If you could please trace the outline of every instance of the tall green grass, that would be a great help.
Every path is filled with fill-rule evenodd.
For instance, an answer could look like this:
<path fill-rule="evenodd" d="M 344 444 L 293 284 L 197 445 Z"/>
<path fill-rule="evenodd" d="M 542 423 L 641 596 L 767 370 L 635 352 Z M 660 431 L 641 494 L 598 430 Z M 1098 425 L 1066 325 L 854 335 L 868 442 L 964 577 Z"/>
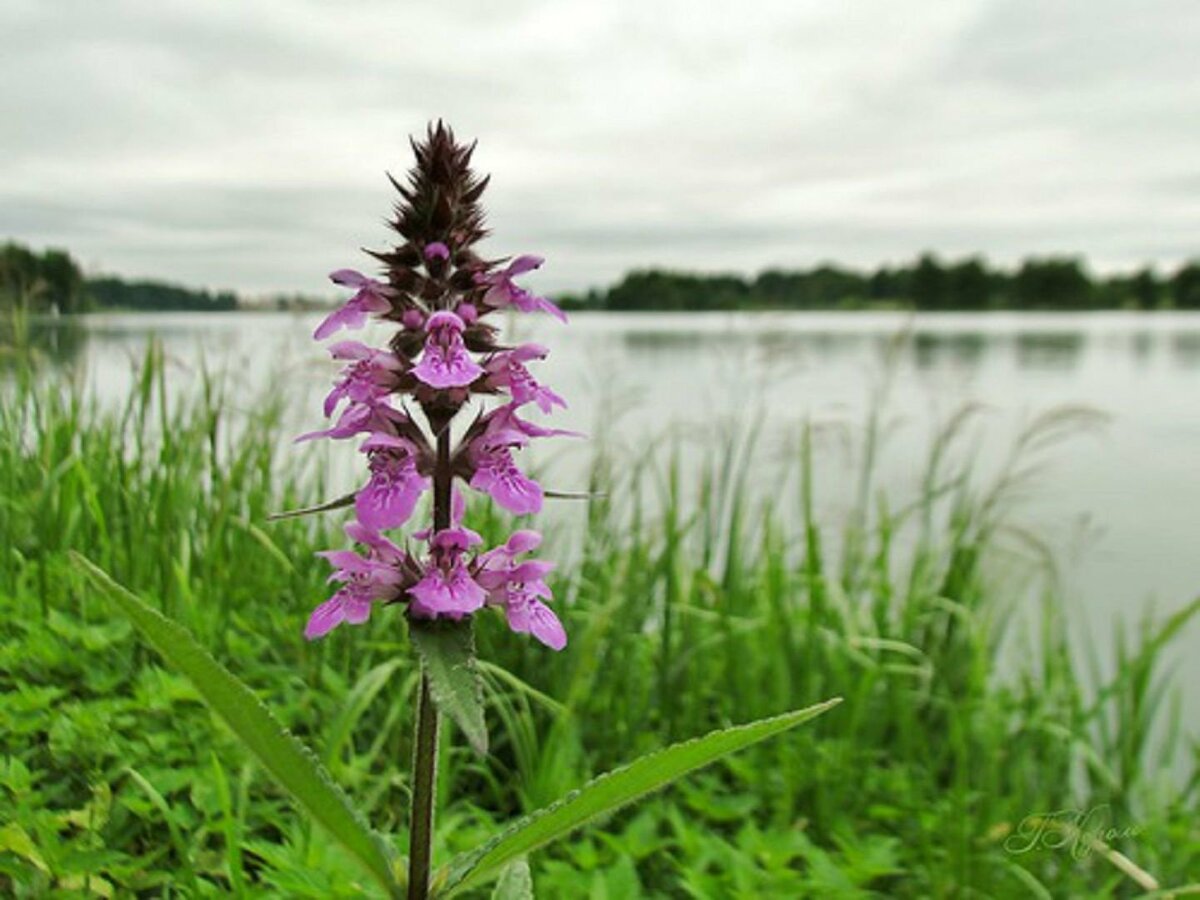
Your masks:
<path fill-rule="evenodd" d="M 683 466 L 674 453 L 596 454 L 589 479 L 594 498 L 565 512 L 554 550 L 569 560 L 554 585 L 572 642 L 561 656 L 513 639 L 495 622 L 478 628 L 495 746 L 485 762 L 454 745 L 443 756 L 457 793 L 439 792 L 442 850 L 464 849 L 503 818 L 538 807 L 607 768 L 678 737 L 843 695 L 846 702 L 801 733 L 743 755 L 533 862 L 538 891 L 549 897 L 926 897 L 1127 896 L 1200 878 L 1197 751 L 1171 704 L 1163 652 L 1198 609 L 1122 634 L 1115 672 L 1071 654 L 1053 560 L 1020 522 L 1017 498 L 1060 438 L 1093 423 L 1086 410 L 1058 410 L 1030 423 L 997 476 L 984 483 L 971 463 L 972 410 L 963 410 L 935 436 L 915 497 L 902 500 L 873 481 L 887 443 L 878 416 L 865 425 L 853 509 L 840 523 L 820 521 L 813 429 L 799 426 L 794 453 L 768 460 L 753 428 L 714 435 L 699 466 Z M 187 626 L 318 751 L 379 829 L 404 847 L 413 670 L 400 617 L 391 610 L 315 645 L 300 636 L 306 612 L 325 595 L 326 568 L 312 552 L 343 543 L 340 514 L 268 523 L 269 513 L 328 499 L 319 468 L 289 445 L 279 402 L 248 402 L 226 377 L 200 372 L 193 390 L 168 390 L 160 353 L 152 349 L 124 407 L 104 410 L 79 387 L 25 366 L 10 371 L 0 397 L 0 893 L 15 895 L 356 897 L 370 894 L 352 864 L 310 830 L 213 721 L 192 690 L 158 662 L 72 572 L 66 552 L 77 549 Z M 1101 846 L 1057 823 L 1064 846 L 1019 851 L 1012 839 L 1028 816 L 1095 807 L 1126 835 Z M 471 524 L 496 539 L 505 525 L 484 507 L 470 510 Z"/>

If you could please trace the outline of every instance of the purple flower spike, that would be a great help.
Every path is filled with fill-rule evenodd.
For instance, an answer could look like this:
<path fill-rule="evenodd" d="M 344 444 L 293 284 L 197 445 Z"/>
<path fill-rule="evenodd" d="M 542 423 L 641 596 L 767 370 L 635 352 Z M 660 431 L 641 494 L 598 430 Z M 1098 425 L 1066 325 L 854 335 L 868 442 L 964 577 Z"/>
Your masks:
<path fill-rule="evenodd" d="M 539 344 L 526 344 L 512 350 L 495 354 L 485 365 L 485 370 L 489 373 L 488 382 L 489 386 L 508 389 L 515 408 L 534 401 L 544 413 L 550 413 L 555 405 L 566 408 L 566 403 L 558 394 L 537 382 L 523 364 L 528 361 L 544 359 L 548 354 L 548 349 Z"/>
<path fill-rule="evenodd" d="M 503 544 L 481 553 L 481 537 L 463 526 L 466 486 L 488 494 L 499 507 L 520 516 L 541 510 L 544 490 L 514 463 L 515 452 L 538 437 L 576 434 L 527 422 L 518 411 L 534 406 L 546 415 L 567 403 L 533 376 L 530 364 L 547 356 L 548 349 L 538 344 L 511 345 L 487 316 L 506 310 L 544 312 L 567 321 L 556 304 L 515 283 L 544 264 L 538 255 L 509 256 L 499 263 L 479 255 L 478 244 L 487 234 L 481 196 L 489 180 L 471 171 L 472 145 L 459 142 L 440 120 L 413 147 L 417 163 L 404 182 L 391 180 L 401 195 L 387 226 L 400 238 L 389 247 L 366 252 L 383 267 L 377 279 L 346 268 L 331 273 L 333 283 L 348 289 L 349 299 L 318 325 L 313 336 L 321 340 L 343 329 L 361 328 L 371 318 L 394 326 L 394 333 L 374 347 L 356 340 L 333 341 L 329 352 L 343 365 L 323 403 L 328 426 L 296 440 L 365 438 L 360 445 L 370 471 L 353 498 L 355 518 L 345 529 L 356 548 L 321 553 L 334 566 L 332 596 L 313 611 L 304 632 L 311 641 L 342 625 L 366 622 L 376 604 L 400 603 L 411 626 L 421 629 L 423 619 L 463 620 L 487 605 L 504 611 L 509 627 L 559 651 L 568 643 L 564 627 L 548 604 L 554 598 L 546 581 L 554 563 L 525 557 L 542 542 L 538 532 L 517 529 Z M 384 531 L 404 526 L 408 540 L 428 541 L 428 553 L 416 557 L 384 536 Z M 412 521 L 428 490 L 432 495 L 428 519 Z M 482 404 L 472 421 L 460 421 L 466 406 Z"/>
<path fill-rule="evenodd" d="M 356 292 L 344 306 L 329 315 L 314 331 L 314 338 L 320 341 L 342 328 L 355 329 L 362 327 L 370 313 L 385 312 L 391 310 L 391 304 L 387 297 L 391 289 L 381 282 L 368 278 L 360 273 L 349 269 L 342 269 L 331 274 L 330 278 L 335 284 L 358 288 Z"/>
<path fill-rule="evenodd" d="M 399 527 L 408 521 L 418 501 L 431 482 L 418 472 L 418 450 L 410 441 L 389 434 L 375 433 L 360 448 L 368 454 L 371 476 L 367 484 L 356 494 L 355 505 L 358 521 L 366 527 L 379 530 Z"/>
<path fill-rule="evenodd" d="M 524 255 L 516 258 L 505 270 L 482 277 L 480 281 L 489 287 L 484 299 L 486 303 L 495 308 L 503 308 L 511 306 L 523 312 L 544 311 L 567 323 L 567 317 L 555 304 L 545 298 L 539 297 L 514 283 L 513 278 L 540 267 L 544 261 L 540 256 Z"/>
<path fill-rule="evenodd" d="M 464 323 L 455 313 L 445 310 L 432 314 L 426 324 L 427 337 L 424 352 L 420 361 L 412 370 L 412 374 L 423 383 L 437 389 L 468 386 L 483 373 L 483 369 L 471 358 L 463 342 Z"/>

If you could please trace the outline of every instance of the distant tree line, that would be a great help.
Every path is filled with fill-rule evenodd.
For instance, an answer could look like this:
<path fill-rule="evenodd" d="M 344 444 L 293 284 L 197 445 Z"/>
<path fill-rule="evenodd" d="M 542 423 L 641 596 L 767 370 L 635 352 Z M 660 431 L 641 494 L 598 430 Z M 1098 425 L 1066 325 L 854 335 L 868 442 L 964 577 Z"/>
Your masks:
<path fill-rule="evenodd" d="M 622 311 L 647 310 L 800 310 L 888 308 L 940 311 L 1142 309 L 1200 309 L 1200 260 L 1191 261 L 1169 275 L 1161 275 L 1149 266 L 1131 274 L 1098 277 L 1091 275 L 1080 259 L 1072 257 L 1029 258 L 1014 270 L 994 269 L 978 256 L 945 263 L 928 252 L 910 264 L 865 271 L 829 264 L 798 270 L 769 269 L 752 278 L 729 274 L 700 274 L 652 269 L 632 272 L 612 287 L 558 298 L 565 308 Z M 48 249 L 40 253 L 11 242 L 0 245 L 0 311 L 18 304 L 33 311 L 148 310 L 232 311 L 242 305 L 234 292 L 209 292 L 156 281 L 130 281 L 114 276 L 85 277 L 79 264 L 64 250 Z M 274 305 L 281 310 L 318 308 L 322 301 L 299 297 L 279 297 Z"/>
<path fill-rule="evenodd" d="M 769 269 L 752 278 L 726 274 L 705 275 L 652 269 L 632 272 L 611 288 L 558 298 L 566 308 L 623 311 L 646 310 L 803 310 L 881 308 L 915 309 L 928 311 L 1154 309 L 1200 309 L 1200 261 L 1189 262 L 1167 277 L 1147 267 L 1132 274 L 1094 278 L 1079 259 L 1071 257 L 1030 258 L 1014 270 L 995 269 L 978 256 L 945 263 L 928 252 L 909 265 L 885 266 L 869 272 L 827 264 L 804 270 Z"/>
<path fill-rule="evenodd" d="M 128 282 L 112 276 L 87 279 L 86 285 L 87 294 L 95 309 L 120 309 L 141 311 L 162 310 L 230 311 L 238 308 L 238 300 L 235 294 L 227 291 L 212 293 L 206 290 L 197 290 L 154 281 L 140 281 Z"/>
<path fill-rule="evenodd" d="M 86 277 L 78 263 L 64 250 L 48 249 L 40 253 L 10 241 L 0 247 L 0 312 L 18 305 L 33 312 L 57 311 L 67 313 L 94 310 L 180 310 L 221 311 L 238 309 L 238 298 L 231 292 L 210 292 L 154 281 L 128 281 L 114 276 Z"/>

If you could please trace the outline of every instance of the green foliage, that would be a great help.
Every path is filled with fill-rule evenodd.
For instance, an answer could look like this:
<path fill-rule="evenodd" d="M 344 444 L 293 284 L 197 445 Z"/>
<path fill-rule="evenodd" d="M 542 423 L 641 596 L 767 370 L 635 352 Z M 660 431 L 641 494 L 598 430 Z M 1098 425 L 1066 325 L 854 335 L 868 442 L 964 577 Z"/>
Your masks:
<path fill-rule="evenodd" d="M 1180 268 L 1170 282 L 1171 295 L 1175 306 L 1180 309 L 1200 309 L 1200 261 L 1194 261 Z"/>
<path fill-rule="evenodd" d="M 89 279 L 86 286 L 86 294 L 91 305 L 100 309 L 113 309 L 135 311 L 153 311 L 157 310 L 230 311 L 238 308 L 238 299 L 232 292 L 224 291 L 213 294 L 207 290 L 190 288 L 161 282 L 144 280 L 130 281 L 120 278 L 109 276 Z"/>
<path fill-rule="evenodd" d="M 301 807 L 347 849 L 385 889 L 395 893 L 395 884 L 385 846 L 353 809 L 347 799 L 309 751 L 286 732 L 251 690 L 211 657 L 186 631 L 113 581 L 85 557 L 72 552 L 73 561 L 82 570 L 91 585 L 127 617 L 150 644 L 185 675 L 198 693 L 272 776 L 278 780 Z M 171 825 L 172 842 L 178 847 L 184 846 L 166 803 L 146 780 L 131 770 L 131 774 Z"/>
<path fill-rule="evenodd" d="M 63 250 L 50 249 L 38 254 L 20 245 L 10 242 L 0 246 L 0 311 L 12 306 L 25 306 L 35 311 L 41 311 L 53 308 L 65 313 L 79 311 L 83 302 L 83 277 L 81 267 Z"/>
<path fill-rule="evenodd" d="M 861 440 L 851 512 L 841 521 L 817 513 L 846 478 L 819 478 L 820 431 L 784 453 L 764 453 L 750 436 L 714 434 L 698 470 L 600 451 L 588 487 L 604 494 L 570 510 L 583 521 L 550 530 L 549 557 L 562 560 L 553 585 L 572 643 L 562 655 L 516 638 L 488 612 L 475 621 L 492 745 L 486 761 L 453 744 L 440 754 L 456 793 L 442 791 L 435 857 L 445 861 L 490 839 L 505 825 L 634 757 L 679 739 L 843 695 L 843 706 L 784 739 L 755 746 L 530 857 L 539 897 L 733 897 L 1128 896 L 1136 885 L 1098 851 L 1076 860 L 1066 849 L 1009 853 L 1004 843 L 1030 814 L 1108 804 L 1115 825 L 1140 828 L 1114 847 L 1166 887 L 1193 880 L 1200 865 L 1200 779 L 1166 678 L 1170 654 L 1194 634 L 1194 616 L 1128 628 L 1116 667 L 1082 660 L 1069 648 L 1061 588 L 1047 554 L 1021 524 L 1013 498 L 1035 464 L 1054 459 L 1053 439 L 1089 421 L 1062 413 L 1034 422 L 995 482 L 973 472 L 974 420 L 967 412 L 946 423 L 912 495 L 873 480 L 888 444 Z M 312 552 L 343 544 L 339 513 L 267 524 L 268 513 L 315 504 L 339 493 L 324 480 L 321 449 L 299 454 L 289 446 L 278 405 L 245 398 L 241 386 L 201 373 L 196 390 L 166 401 L 157 355 L 125 408 L 105 412 L 45 374 L 0 385 L 0 896 L 362 896 L 358 864 L 342 847 L 296 817 L 290 800 L 212 716 L 193 684 L 160 661 L 96 591 L 84 590 L 67 555 L 75 549 L 186 629 L 322 758 L 391 846 L 405 846 L 415 669 L 402 620 L 393 609 L 312 645 L 300 635 L 307 612 L 327 595 L 327 568 Z M 484 508 L 469 509 L 467 524 L 494 540 L 509 524 Z M 166 817 L 141 782 L 171 809 Z"/>
<path fill-rule="evenodd" d="M 488 741 L 484 712 L 482 684 L 476 668 L 471 620 L 459 622 L 412 623 L 410 637 L 422 661 L 423 670 L 429 678 L 432 697 L 439 711 L 448 716 L 457 724 L 473 749 L 481 756 L 486 754 Z"/>
<path fill-rule="evenodd" d="M 612 812 L 666 786 L 680 777 L 730 754 L 805 723 L 836 705 L 841 700 L 831 700 L 805 709 L 714 732 L 640 757 L 628 765 L 600 776 L 546 809 L 540 810 L 512 824 L 494 840 L 450 863 L 443 883 L 435 883 L 438 895 L 450 895 L 488 877 L 494 870 L 568 834 L 598 817 Z"/>
<path fill-rule="evenodd" d="M 65 250 L 48 249 L 40 253 L 10 241 L 0 247 L 0 311 L 13 306 L 25 307 L 37 312 L 56 310 L 62 313 L 82 312 L 88 309 L 229 311 L 239 307 L 236 294 L 226 291 L 216 293 L 153 281 L 132 281 L 110 276 L 86 278 L 78 262 Z"/>

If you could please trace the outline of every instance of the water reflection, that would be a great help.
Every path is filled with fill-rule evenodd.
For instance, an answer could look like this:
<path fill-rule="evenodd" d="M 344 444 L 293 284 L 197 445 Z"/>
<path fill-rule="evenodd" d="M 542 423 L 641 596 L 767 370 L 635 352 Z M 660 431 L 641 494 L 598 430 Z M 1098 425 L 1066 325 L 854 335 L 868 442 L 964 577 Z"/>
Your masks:
<path fill-rule="evenodd" d="M 1200 331 L 1182 332 L 1173 335 L 1170 345 L 1170 351 L 1172 362 L 1175 366 L 1182 368 L 1200 368 Z"/>
<path fill-rule="evenodd" d="M 839 358 L 882 356 L 897 337 L 891 334 L 818 331 L 809 332 L 791 329 L 733 329 L 720 331 L 682 328 L 629 330 L 619 333 L 619 350 L 633 360 L 638 360 L 645 364 L 675 365 L 687 368 L 699 361 L 757 362 L 769 367 L 783 367 L 825 365 Z"/>
<path fill-rule="evenodd" d="M 975 367 L 979 365 L 990 343 L 994 344 L 995 338 L 990 339 L 980 332 L 956 332 L 950 333 L 928 332 L 918 332 L 913 338 L 913 348 L 915 363 L 922 370 L 941 368 L 948 365 L 958 367 Z"/>
<path fill-rule="evenodd" d="M 1140 368 L 1148 364 L 1154 352 L 1156 343 L 1155 336 L 1150 331 L 1142 329 L 1134 332 L 1131 338 L 1130 346 L 1133 359 Z"/>
<path fill-rule="evenodd" d="M 919 370 L 979 368 L 987 357 L 1015 348 L 1017 368 L 1068 372 L 1078 366 L 1089 337 L 1082 331 L 1019 331 L 1013 334 L 974 330 L 920 330 L 912 332 L 869 327 L 861 331 L 839 330 L 800 330 L 795 328 L 707 330 L 687 328 L 632 329 L 619 334 L 620 347 L 632 356 L 643 358 L 756 352 L 767 358 L 824 362 L 846 357 L 886 359 L 899 347 L 910 346 L 913 365 Z M 1142 364 L 1155 348 L 1154 337 L 1145 331 L 1128 335 L 1116 333 L 1105 336 L 1105 352 L 1112 356 L 1128 356 Z M 1195 349 L 1185 344 L 1182 353 Z"/>
<path fill-rule="evenodd" d="M 1200 329 L 1194 319 L 1144 316 L 1100 321 L 1083 316 L 1046 323 L 1042 317 L 1013 315 L 1007 319 L 889 316 L 865 314 L 794 316 L 578 316 L 566 337 L 584 353 L 608 352 L 636 366 L 702 368 L 721 360 L 737 365 L 750 362 L 821 367 L 896 359 L 913 370 L 975 371 L 994 364 L 1023 371 L 1077 375 L 1085 357 L 1097 365 L 1139 370 L 1155 364 L 1178 370 L 1200 369 Z M 116 355 L 137 355 L 152 336 L 165 340 L 175 354 L 187 359 L 205 353 L 213 363 L 226 356 L 262 357 L 270 352 L 296 360 L 301 352 L 316 359 L 307 321 L 287 314 L 230 314 L 190 315 L 139 314 L 32 319 L 17 323 L 0 317 L 0 352 L 10 366 L 16 349 L 26 348 L 58 365 L 86 362 L 91 368 Z M 526 339 L 546 340 L 535 323 Z"/>
<path fill-rule="evenodd" d="M 1085 343 L 1085 335 L 1080 332 L 1037 332 L 1027 331 L 1016 334 L 1016 351 L 1019 368 L 1030 369 L 1069 370 L 1076 366 Z"/>
<path fill-rule="evenodd" d="M 46 360 L 55 365 L 64 366 L 76 363 L 80 360 L 88 340 L 88 331 L 78 318 L 65 317 L 57 318 L 35 317 L 19 320 L 8 317 L 0 317 L 0 366 L 9 368 L 24 361 Z"/>

